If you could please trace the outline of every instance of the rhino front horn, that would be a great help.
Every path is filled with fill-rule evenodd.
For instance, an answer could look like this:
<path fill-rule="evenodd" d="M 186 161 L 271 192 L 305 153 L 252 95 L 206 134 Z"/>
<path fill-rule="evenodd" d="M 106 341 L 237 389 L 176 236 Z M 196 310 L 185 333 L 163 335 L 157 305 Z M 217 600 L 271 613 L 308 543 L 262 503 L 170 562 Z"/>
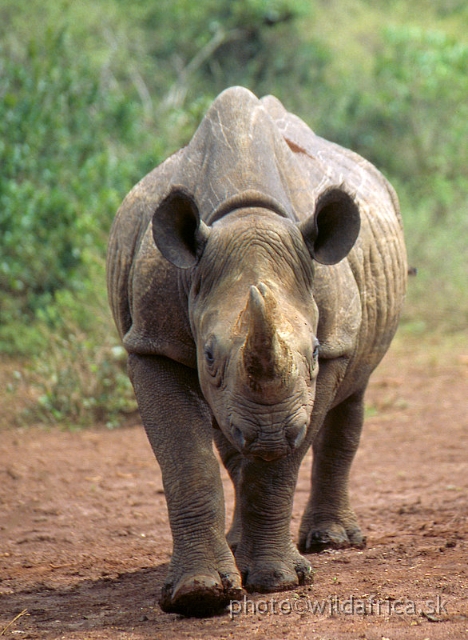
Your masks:
<path fill-rule="evenodd" d="M 274 383 L 284 386 L 287 380 L 289 369 L 289 352 L 287 346 L 279 336 L 275 325 L 276 307 L 276 302 L 272 294 L 262 282 L 256 286 L 251 286 L 246 309 L 248 316 L 248 330 L 244 347 L 243 364 L 248 377 L 248 384 L 254 390 L 260 390 L 262 383 Z"/>

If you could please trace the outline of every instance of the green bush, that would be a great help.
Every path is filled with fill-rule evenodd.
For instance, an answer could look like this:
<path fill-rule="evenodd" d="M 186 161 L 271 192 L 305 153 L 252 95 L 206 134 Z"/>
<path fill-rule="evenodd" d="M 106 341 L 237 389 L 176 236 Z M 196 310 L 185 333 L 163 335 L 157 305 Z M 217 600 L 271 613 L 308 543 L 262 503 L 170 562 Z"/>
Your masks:
<path fill-rule="evenodd" d="M 372 101 L 368 95 L 363 112 L 366 116 L 369 133 L 366 142 L 369 156 L 386 169 L 389 174 L 411 185 L 416 198 L 432 201 L 432 220 L 450 218 L 455 210 L 465 205 L 468 192 L 468 177 L 465 170 L 468 165 L 468 147 L 460 142 L 468 138 L 468 74 L 468 46 L 440 32 L 401 27 L 385 30 L 383 48 L 376 58 L 375 69 L 375 95 Z"/>
<path fill-rule="evenodd" d="M 117 426 L 123 417 L 137 410 L 126 368 L 127 357 L 109 317 L 105 287 L 104 263 L 93 259 L 88 266 L 90 276 L 82 290 L 77 293 L 64 289 L 57 292 L 53 303 L 41 310 L 35 330 L 42 333 L 45 345 L 32 360 L 25 375 L 26 382 L 31 388 L 38 402 L 28 409 L 25 417 L 29 420 L 54 424 L 59 423 L 70 426 L 86 426 L 102 422 L 110 427 Z"/>
<path fill-rule="evenodd" d="M 0 338 L 4 350 L 21 350 L 19 339 L 12 345 L 7 343 L 8 325 L 20 321 L 31 322 L 37 310 L 52 302 L 56 291 L 79 289 L 86 272 L 83 268 L 82 253 L 88 249 L 104 254 L 108 230 L 123 193 L 140 175 L 141 159 L 132 157 L 123 145 L 139 141 L 136 125 L 142 118 L 133 100 L 105 87 L 90 67 L 85 55 L 76 56 L 76 45 L 66 30 L 56 31 L 49 30 L 38 40 L 32 39 L 22 51 L 0 50 L 0 185 L 0 267 L 1 323 Z"/>
<path fill-rule="evenodd" d="M 465 293 L 468 271 L 466 240 L 468 233 L 468 173 L 468 146 L 462 142 L 468 139 L 468 46 L 440 32 L 411 28 L 386 30 L 383 51 L 376 59 L 376 80 L 380 109 L 380 127 L 375 130 L 375 154 L 390 175 L 395 177 L 403 204 L 408 248 L 411 260 L 419 269 L 418 277 L 410 283 L 409 313 L 429 329 L 461 330 L 468 325 L 468 304 Z"/>
<path fill-rule="evenodd" d="M 147 49 L 153 63 L 148 84 L 150 91 L 159 97 L 156 108 L 163 115 L 175 109 L 187 109 L 202 96 L 213 98 L 226 87 L 238 84 L 248 87 L 257 94 L 273 93 L 281 99 L 290 97 L 305 82 L 312 84 L 322 74 L 327 58 L 326 52 L 315 37 L 304 38 L 299 26 L 313 14 L 313 4 L 308 0 L 210 0 L 198 4 L 190 0 L 162 0 L 156 3 L 139 0 L 136 11 Z"/>

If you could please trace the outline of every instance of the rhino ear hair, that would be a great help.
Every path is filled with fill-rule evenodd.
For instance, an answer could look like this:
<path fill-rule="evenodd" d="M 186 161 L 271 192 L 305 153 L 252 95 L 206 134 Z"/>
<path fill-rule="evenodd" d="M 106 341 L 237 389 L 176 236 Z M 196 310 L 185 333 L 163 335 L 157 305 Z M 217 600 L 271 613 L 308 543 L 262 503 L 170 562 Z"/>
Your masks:
<path fill-rule="evenodd" d="M 192 267 L 197 263 L 202 254 L 211 229 L 201 220 L 197 205 L 192 195 L 184 187 L 173 186 L 168 195 L 161 201 L 153 215 L 152 227 L 154 242 L 164 257 L 175 266 L 184 269 Z"/>
<path fill-rule="evenodd" d="M 314 260 L 322 264 L 329 265 L 335 264 L 345 258 L 354 245 L 360 230 L 360 215 L 358 206 L 352 196 L 342 189 L 334 187 L 324 192 L 318 199 L 314 214 L 298 225 L 309 251 Z"/>

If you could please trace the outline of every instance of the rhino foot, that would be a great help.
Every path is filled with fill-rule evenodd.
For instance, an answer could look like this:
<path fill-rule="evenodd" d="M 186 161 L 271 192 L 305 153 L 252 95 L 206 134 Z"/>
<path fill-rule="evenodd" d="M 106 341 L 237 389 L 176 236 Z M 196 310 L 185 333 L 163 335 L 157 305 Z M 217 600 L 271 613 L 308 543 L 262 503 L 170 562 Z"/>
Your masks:
<path fill-rule="evenodd" d="M 313 572 L 310 563 L 298 553 L 297 549 L 294 547 L 289 552 L 282 555 L 280 559 L 276 557 L 270 560 L 266 559 L 261 560 L 257 559 L 250 562 L 244 560 L 236 557 L 237 562 L 241 572 L 245 589 L 250 592 L 268 593 L 278 591 L 290 590 L 313 582 Z"/>
<path fill-rule="evenodd" d="M 352 547 L 363 549 L 366 545 L 366 538 L 356 524 L 345 528 L 341 523 L 330 523 L 311 528 L 307 531 L 301 531 L 298 546 L 299 550 L 303 553 L 318 553 L 327 549 L 342 549 Z"/>
<path fill-rule="evenodd" d="M 209 572 L 205 573 L 184 575 L 176 584 L 166 583 L 163 588 L 159 604 L 162 610 L 168 613 L 177 613 L 189 617 L 207 617 L 221 613 L 231 600 L 238 600 L 243 596 L 244 592 L 241 586 L 241 578 L 237 572 L 224 575 Z"/>

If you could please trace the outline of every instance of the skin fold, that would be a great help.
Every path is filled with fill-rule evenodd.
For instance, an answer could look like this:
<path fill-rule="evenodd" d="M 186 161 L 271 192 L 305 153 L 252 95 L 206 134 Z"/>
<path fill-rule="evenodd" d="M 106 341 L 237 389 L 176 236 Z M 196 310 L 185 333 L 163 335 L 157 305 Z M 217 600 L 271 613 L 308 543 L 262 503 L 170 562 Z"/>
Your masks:
<path fill-rule="evenodd" d="M 349 473 L 362 430 L 364 394 L 370 375 L 386 352 L 396 330 L 405 294 L 407 266 L 398 202 L 392 187 L 372 165 L 352 152 L 320 138 L 271 96 L 259 100 L 247 90 L 236 86 L 223 92 L 214 102 L 188 146 L 170 157 L 135 186 L 119 209 L 111 233 L 108 254 L 108 291 L 115 322 L 129 355 L 129 371 L 145 429 L 161 468 L 174 544 L 173 554 L 160 602 L 164 611 L 200 616 L 215 614 L 246 591 L 266 592 L 291 589 L 311 581 L 311 566 L 301 553 L 366 544 L 347 496 Z M 292 504 L 300 463 L 311 445 L 313 449 L 312 492 L 301 523 L 298 550 L 289 536 Z M 236 503 L 231 526 L 226 535 L 222 486 L 213 441 L 235 486 Z"/>

